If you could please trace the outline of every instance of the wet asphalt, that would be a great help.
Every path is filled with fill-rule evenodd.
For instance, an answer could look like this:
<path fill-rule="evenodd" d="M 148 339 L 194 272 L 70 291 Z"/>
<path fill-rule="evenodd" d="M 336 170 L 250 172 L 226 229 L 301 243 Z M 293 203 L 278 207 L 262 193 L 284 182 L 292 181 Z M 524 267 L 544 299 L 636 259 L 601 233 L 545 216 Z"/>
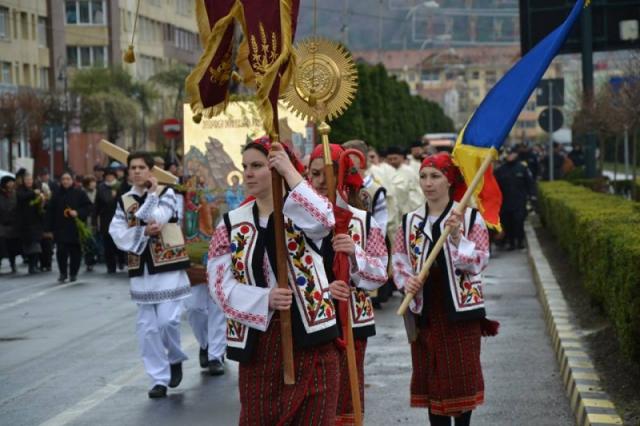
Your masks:
<path fill-rule="evenodd" d="M 182 325 L 183 346 L 191 359 L 184 364 L 184 381 L 163 400 L 149 400 L 146 393 L 150 384 L 143 370 L 134 333 L 136 308 L 129 299 L 127 274 L 107 275 L 101 265 L 92 273 L 81 273 L 77 282 L 58 284 L 54 272 L 28 276 L 24 267 L 15 275 L 9 275 L 6 259 L 0 270 L 0 425 L 114 425 L 236 425 L 238 417 L 237 366 L 228 361 L 225 376 L 211 377 L 198 366 L 198 346 L 185 319 Z M 490 317 L 501 322 L 500 335 L 494 338 L 482 338 L 482 357 L 486 392 L 485 403 L 472 416 L 472 425 L 537 425 L 561 426 L 574 424 L 544 322 L 525 251 L 495 253 L 485 275 L 485 289 Z M 401 297 L 397 294 L 376 313 L 377 335 L 369 340 L 365 364 L 366 380 L 366 425 L 428 425 L 426 409 L 409 409 L 410 353 L 401 318 L 394 315 Z"/>

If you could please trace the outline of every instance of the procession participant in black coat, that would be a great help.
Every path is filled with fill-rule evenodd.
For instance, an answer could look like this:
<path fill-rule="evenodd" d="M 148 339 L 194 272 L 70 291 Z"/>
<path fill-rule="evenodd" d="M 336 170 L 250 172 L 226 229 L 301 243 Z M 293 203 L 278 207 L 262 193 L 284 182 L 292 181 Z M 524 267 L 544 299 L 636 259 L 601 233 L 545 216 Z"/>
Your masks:
<path fill-rule="evenodd" d="M 508 242 L 510 251 L 516 248 L 524 248 L 524 222 L 526 218 L 526 204 L 529 197 L 534 195 L 534 182 L 530 171 L 527 166 L 518 160 L 518 152 L 512 151 L 508 155 L 505 163 L 495 171 L 495 176 L 503 196 L 503 201 L 500 214 L 500 220 L 504 227 L 506 241 Z"/>
<path fill-rule="evenodd" d="M 69 275 L 71 282 L 76 280 L 81 261 L 81 248 L 79 235 L 74 218 L 85 221 L 89 213 L 91 203 L 86 194 L 80 189 L 75 188 L 73 178 L 70 172 L 64 172 L 60 178 L 61 186 L 51 199 L 47 213 L 47 230 L 52 231 L 57 248 L 56 257 L 60 273 L 58 281 L 63 283 Z"/>
<path fill-rule="evenodd" d="M 41 251 L 41 247 L 40 242 L 42 238 L 44 229 L 44 215 L 45 195 L 38 189 L 34 188 L 34 182 L 32 174 L 26 173 L 23 177 L 22 184 L 16 189 L 17 206 L 16 210 L 17 216 L 18 231 L 21 242 L 23 257 L 27 260 L 29 274 L 33 274 L 37 272 L 37 265 Z"/>
<path fill-rule="evenodd" d="M 8 258 L 10 263 L 11 273 L 16 273 L 16 268 L 15 259 L 19 252 L 19 246 L 18 229 L 16 223 L 16 205 L 15 178 L 7 175 L 2 177 L 0 181 L 0 262 L 2 258 Z"/>
<path fill-rule="evenodd" d="M 117 179 L 115 170 L 109 168 L 105 170 L 104 179 L 102 183 L 98 186 L 95 201 L 95 210 L 98 227 L 98 231 L 101 235 L 104 247 L 104 255 L 108 273 L 116 273 L 116 265 L 124 265 L 125 261 L 124 253 L 118 249 L 109 233 L 109 226 L 112 220 L 116 210 L 118 196 L 119 183 Z"/>

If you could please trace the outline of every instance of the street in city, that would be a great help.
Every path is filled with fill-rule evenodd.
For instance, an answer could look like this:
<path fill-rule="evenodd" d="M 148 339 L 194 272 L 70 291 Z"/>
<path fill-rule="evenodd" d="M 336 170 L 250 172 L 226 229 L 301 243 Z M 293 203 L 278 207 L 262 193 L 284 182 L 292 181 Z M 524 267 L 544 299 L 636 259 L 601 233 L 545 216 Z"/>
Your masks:
<path fill-rule="evenodd" d="M 0 425 L 176 425 L 235 425 L 238 418 L 237 364 L 229 362 L 225 376 L 211 378 L 197 363 L 198 346 L 185 319 L 182 326 L 183 345 L 191 359 L 185 363 L 184 382 L 164 400 L 150 400 L 146 393 L 150 384 L 142 367 L 134 334 L 136 310 L 128 295 L 128 279 L 124 273 L 109 276 L 99 267 L 95 273 L 82 273 L 76 283 L 57 284 L 54 272 L 28 276 L 21 269 L 19 275 L 0 274 Z M 475 425 L 574 425 L 545 326 L 525 252 L 496 252 L 485 275 L 489 317 L 501 321 L 500 335 L 495 338 L 483 338 L 483 361 L 487 400 L 472 416 Z M 397 294 L 377 312 L 377 336 L 369 340 L 366 364 L 366 425 L 427 425 L 426 410 L 409 408 L 410 354 L 401 319 L 394 314 L 401 297 Z"/>

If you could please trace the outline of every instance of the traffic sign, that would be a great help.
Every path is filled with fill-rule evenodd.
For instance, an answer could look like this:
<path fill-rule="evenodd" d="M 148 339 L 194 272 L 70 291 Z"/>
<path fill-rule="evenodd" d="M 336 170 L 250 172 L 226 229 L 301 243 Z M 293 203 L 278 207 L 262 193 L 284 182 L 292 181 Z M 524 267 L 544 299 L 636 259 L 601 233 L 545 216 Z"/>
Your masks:
<path fill-rule="evenodd" d="M 562 127 L 564 118 L 562 113 L 560 109 L 556 108 L 546 108 L 539 114 L 538 122 L 541 128 L 547 132 L 550 133 L 554 132 Z M 549 112 L 552 111 L 552 113 Z"/>
<path fill-rule="evenodd" d="M 554 106 L 564 106 L 564 79 L 560 78 L 555 79 L 544 79 L 540 81 L 536 90 L 536 104 L 539 106 L 549 106 L 551 100 Z M 549 98 L 551 93 L 551 99 Z"/>
<path fill-rule="evenodd" d="M 179 137 L 181 133 L 182 127 L 180 120 L 173 118 L 168 118 L 163 121 L 162 130 L 165 137 L 169 139 L 173 139 Z"/>

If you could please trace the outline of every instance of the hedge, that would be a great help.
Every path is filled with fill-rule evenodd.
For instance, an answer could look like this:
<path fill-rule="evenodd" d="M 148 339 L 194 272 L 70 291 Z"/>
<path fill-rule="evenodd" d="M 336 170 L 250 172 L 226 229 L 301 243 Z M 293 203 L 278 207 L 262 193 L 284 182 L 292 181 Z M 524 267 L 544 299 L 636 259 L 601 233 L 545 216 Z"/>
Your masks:
<path fill-rule="evenodd" d="M 569 255 L 570 262 L 581 274 L 583 286 L 594 302 L 600 305 L 613 324 L 622 352 L 640 365 L 640 204 L 616 196 L 594 192 L 586 188 L 562 181 L 540 182 L 539 187 L 539 209 L 542 221 Z"/>

